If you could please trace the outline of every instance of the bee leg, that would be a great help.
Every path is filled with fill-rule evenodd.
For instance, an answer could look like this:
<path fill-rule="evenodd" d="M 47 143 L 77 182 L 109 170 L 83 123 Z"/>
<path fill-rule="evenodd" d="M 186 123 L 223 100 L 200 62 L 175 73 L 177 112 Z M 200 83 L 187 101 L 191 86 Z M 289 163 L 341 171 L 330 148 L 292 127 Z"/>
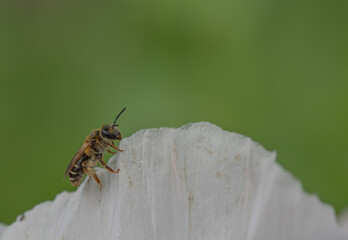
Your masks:
<path fill-rule="evenodd" d="M 122 152 L 124 151 L 120 149 L 115 146 L 116 145 L 110 144 L 111 147 L 121 152 Z"/>
<path fill-rule="evenodd" d="M 107 149 L 108 152 L 114 154 L 116 154 L 116 152 L 113 152 Z"/>
<path fill-rule="evenodd" d="M 89 175 L 87 183 L 89 183 L 91 179 L 91 177 Z"/>
<path fill-rule="evenodd" d="M 100 190 L 99 188 L 100 192 L 103 187 L 99 178 L 97 174 L 95 173 L 93 176 L 95 181 L 100 185 Z"/>
<path fill-rule="evenodd" d="M 109 171 L 113 173 L 118 173 L 119 171 L 119 169 L 116 170 L 118 171 L 115 171 L 111 168 L 103 161 L 102 157 L 101 157 L 97 159 L 99 160 L 98 161 L 101 165 L 101 166 L 105 168 Z"/>
<path fill-rule="evenodd" d="M 99 178 L 94 169 L 90 167 L 82 166 L 84 167 L 82 167 L 84 171 L 89 177 L 89 180 L 93 175 L 94 180 L 98 183 L 100 187 L 100 192 L 102 188 L 103 187 Z"/>

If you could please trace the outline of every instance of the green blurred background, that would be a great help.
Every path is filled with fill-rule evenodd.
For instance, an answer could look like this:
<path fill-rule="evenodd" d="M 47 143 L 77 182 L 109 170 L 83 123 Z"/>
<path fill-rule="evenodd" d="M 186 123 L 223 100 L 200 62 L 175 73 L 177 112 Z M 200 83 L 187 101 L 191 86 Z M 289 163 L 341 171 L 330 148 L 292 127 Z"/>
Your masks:
<path fill-rule="evenodd" d="M 190 122 L 209 121 L 225 129 L 249 136 L 271 150 L 277 150 L 277 161 L 301 180 L 306 191 L 318 194 L 322 201 L 333 205 L 338 213 L 348 202 L 348 163 L 347 159 L 348 139 L 348 40 L 348 5 L 346 1 L 322 1 L 306 0 L 284 1 L 274 0 L 184 1 L 180 0 L 140 1 L 121 0 L 115 1 L 17 1 L 0 2 L 0 130 L 1 176 L 0 221 L 8 224 L 14 221 L 17 215 L 43 201 L 53 199 L 57 193 L 65 190 L 74 191 L 68 181 L 62 182 L 66 167 L 91 130 L 111 121 L 122 108 L 127 105 L 127 110 L 119 121 L 123 135 L 128 136 L 142 128 L 177 127 Z"/>

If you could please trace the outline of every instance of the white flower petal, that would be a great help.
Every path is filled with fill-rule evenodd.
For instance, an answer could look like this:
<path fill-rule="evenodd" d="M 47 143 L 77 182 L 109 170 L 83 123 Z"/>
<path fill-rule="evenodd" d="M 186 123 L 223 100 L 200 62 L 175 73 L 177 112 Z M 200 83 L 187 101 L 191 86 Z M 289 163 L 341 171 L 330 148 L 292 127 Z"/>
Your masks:
<path fill-rule="evenodd" d="M 333 208 L 320 202 L 317 197 L 304 193 L 299 183 L 275 162 L 275 153 L 269 152 L 248 138 L 237 134 L 224 131 L 214 125 L 207 123 L 196 123 L 184 126 L 179 129 L 153 129 L 143 130 L 122 141 L 120 148 L 124 150 L 111 160 L 109 164 L 114 169 L 120 168 L 120 174 L 112 174 L 103 169 L 97 169 L 104 186 L 101 192 L 95 182 L 84 182 L 75 193 L 60 193 L 53 202 L 44 202 L 26 213 L 23 221 L 18 220 L 6 229 L 1 240 L 34 239 L 60 239 L 73 240 L 78 239 L 161 240 L 209 239 L 220 240 L 228 239 L 267 240 L 308 239 L 325 240 L 329 239 L 348 240 L 348 231 L 337 224 Z"/>

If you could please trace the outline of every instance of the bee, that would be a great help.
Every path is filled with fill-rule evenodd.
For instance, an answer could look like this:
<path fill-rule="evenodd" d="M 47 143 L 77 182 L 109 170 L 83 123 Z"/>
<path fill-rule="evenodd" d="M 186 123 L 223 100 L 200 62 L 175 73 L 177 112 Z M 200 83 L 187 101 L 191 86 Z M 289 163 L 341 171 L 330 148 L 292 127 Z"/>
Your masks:
<path fill-rule="evenodd" d="M 72 185 L 73 186 L 78 187 L 85 174 L 89 175 L 88 183 L 93 176 L 95 181 L 100 185 L 100 191 L 103 187 L 100 180 L 94 169 L 98 161 L 100 165 L 112 173 L 119 173 L 119 168 L 116 172 L 106 164 L 103 159 L 103 154 L 106 150 L 110 153 L 114 154 L 117 152 L 112 152 L 107 148 L 111 147 L 121 152 L 124 151 L 114 146 L 114 140 L 121 140 L 122 138 L 120 131 L 116 122 L 119 117 L 126 109 L 125 107 L 117 116 L 112 124 L 104 125 L 99 129 L 93 130 L 89 136 L 87 136 L 83 145 L 75 155 L 69 164 L 66 170 L 64 180 L 69 174 L 69 179 Z"/>

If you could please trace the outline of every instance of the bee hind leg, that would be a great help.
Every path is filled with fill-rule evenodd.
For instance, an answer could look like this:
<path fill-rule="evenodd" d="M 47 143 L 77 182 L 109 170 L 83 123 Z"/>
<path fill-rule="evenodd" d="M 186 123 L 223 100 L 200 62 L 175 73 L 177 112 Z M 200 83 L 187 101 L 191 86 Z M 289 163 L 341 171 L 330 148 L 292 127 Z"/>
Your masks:
<path fill-rule="evenodd" d="M 83 169 L 85 173 L 89 176 L 89 180 L 87 181 L 88 183 L 91 178 L 92 177 L 93 177 L 95 181 L 99 184 L 100 188 L 100 192 L 103 187 L 99 178 L 94 169 L 90 167 L 83 166 Z"/>
<path fill-rule="evenodd" d="M 100 187 L 99 190 L 100 190 L 100 192 L 103 187 L 99 178 L 97 174 L 95 173 L 93 176 L 94 180 L 98 183 Z"/>

